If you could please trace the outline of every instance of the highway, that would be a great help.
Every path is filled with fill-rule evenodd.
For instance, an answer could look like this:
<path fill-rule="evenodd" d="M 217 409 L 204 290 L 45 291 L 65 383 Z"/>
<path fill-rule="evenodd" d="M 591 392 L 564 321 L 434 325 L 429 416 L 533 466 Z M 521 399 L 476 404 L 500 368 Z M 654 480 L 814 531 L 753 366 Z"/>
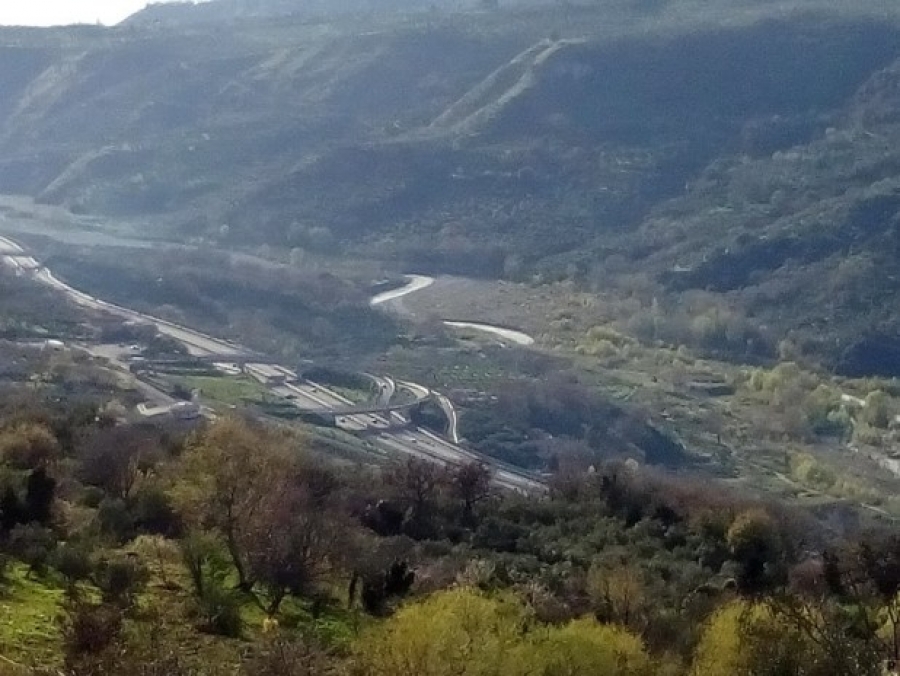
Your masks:
<path fill-rule="evenodd" d="M 495 484 L 508 489 L 529 493 L 537 493 L 546 491 L 545 484 L 525 471 L 510 467 L 445 440 L 426 430 L 414 428 L 395 430 L 390 418 L 396 419 L 397 414 L 360 413 L 336 416 L 339 427 L 351 432 L 375 434 L 372 441 L 386 450 L 422 458 L 448 465 L 457 465 L 475 461 L 483 462 L 493 469 Z M 185 345 L 192 355 L 201 357 L 212 355 L 233 355 L 238 359 L 254 353 L 249 349 L 167 321 L 98 299 L 72 287 L 57 278 L 19 245 L 8 238 L 0 237 L 0 263 L 16 270 L 66 295 L 75 303 L 83 307 L 112 314 L 130 320 L 153 324 L 159 332 Z M 308 381 L 304 383 L 276 385 L 269 388 L 273 393 L 297 404 L 299 408 L 321 408 L 327 411 L 353 406 L 353 402 L 317 383 Z M 387 379 L 391 388 L 399 387 L 408 389 L 419 395 L 431 395 L 430 389 L 417 384 Z M 409 286 L 416 290 L 429 285 L 433 279 L 420 277 L 413 279 Z M 387 299 L 400 297 L 412 291 L 396 290 L 379 295 Z M 454 434 L 456 425 L 451 423 Z M 454 411 L 452 421 L 456 420 Z"/>
<path fill-rule="evenodd" d="M 101 300 L 73 288 L 56 278 L 47 268 L 41 268 L 34 274 L 34 278 L 66 294 L 73 301 L 80 306 L 113 314 L 126 319 L 153 324 L 161 334 L 168 336 L 185 345 L 191 355 L 199 357 L 213 355 L 218 355 L 224 358 L 230 355 L 238 356 L 250 353 L 250 351 L 232 344 L 159 318 L 148 315 Z"/>
<path fill-rule="evenodd" d="M 458 414 L 450 399 L 445 395 L 439 393 L 435 393 L 436 398 L 438 403 L 441 407 L 449 421 L 447 434 L 450 440 L 454 443 L 459 443 L 458 422 Z"/>

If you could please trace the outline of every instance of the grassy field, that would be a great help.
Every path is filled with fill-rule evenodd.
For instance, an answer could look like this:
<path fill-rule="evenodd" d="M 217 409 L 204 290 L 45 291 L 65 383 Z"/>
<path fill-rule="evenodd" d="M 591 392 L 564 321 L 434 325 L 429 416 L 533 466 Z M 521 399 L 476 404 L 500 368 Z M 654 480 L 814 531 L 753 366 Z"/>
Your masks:
<path fill-rule="evenodd" d="M 241 654 L 264 639 L 264 622 L 266 615 L 253 597 L 247 594 L 241 609 L 244 628 L 241 638 L 226 638 L 196 631 L 192 611 L 193 597 L 189 580 L 181 563 L 175 544 L 164 539 L 142 537 L 125 548 L 139 553 L 148 566 L 149 579 L 145 590 L 139 595 L 137 606 L 127 613 L 124 631 L 138 639 L 152 635 L 154 643 L 149 649 L 156 649 L 155 642 L 162 641 L 168 645 L 176 645 L 186 662 L 238 665 Z M 16 674 L 18 667 L 58 668 L 61 664 L 63 647 L 61 628 L 63 590 L 55 576 L 29 576 L 26 566 L 18 564 L 11 567 L 4 582 L 0 586 L 0 675 Z M 283 628 L 302 627 L 329 645 L 339 648 L 347 644 L 355 635 L 362 620 L 355 611 L 348 611 L 342 600 L 343 588 L 335 587 L 332 591 L 337 600 L 325 607 L 317 617 L 312 616 L 309 602 L 288 597 L 276 617 Z M 89 596 L 97 592 L 89 584 L 83 588 Z"/>
<path fill-rule="evenodd" d="M 57 663 L 61 644 L 58 624 L 59 604 L 63 597 L 62 589 L 52 580 L 40 580 L 29 577 L 27 567 L 23 565 L 12 565 L 6 575 L 6 580 L 0 587 L 0 656 L 17 663 L 29 660 L 41 665 L 52 665 Z"/>
<path fill-rule="evenodd" d="M 257 402 L 264 401 L 272 396 L 264 385 L 247 376 L 183 376 L 175 378 L 171 381 L 190 389 L 198 389 L 203 399 L 230 405 L 237 405 L 249 402 Z"/>
<path fill-rule="evenodd" d="M 328 388 L 344 397 L 352 402 L 362 404 L 374 402 L 373 392 L 367 388 L 366 390 L 341 386 L 337 386 L 328 384 Z"/>

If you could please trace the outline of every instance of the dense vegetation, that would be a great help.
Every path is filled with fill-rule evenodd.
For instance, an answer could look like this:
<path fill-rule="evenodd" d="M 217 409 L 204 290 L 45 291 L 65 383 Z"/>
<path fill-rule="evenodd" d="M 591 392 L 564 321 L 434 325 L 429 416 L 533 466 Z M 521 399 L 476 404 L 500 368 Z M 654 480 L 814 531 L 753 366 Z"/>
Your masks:
<path fill-rule="evenodd" d="M 62 415 L 37 403 L 4 415 L 0 437 L 2 480 L 0 525 L 3 559 L 0 605 L 13 624 L 0 631 L 0 652 L 23 665 L 62 668 L 66 673 L 217 674 L 240 668 L 255 674 L 395 674 L 406 667 L 419 674 L 726 674 L 876 674 L 897 648 L 898 544 L 884 532 L 843 538 L 823 530 L 808 515 L 728 493 L 712 485 L 672 480 L 612 464 L 592 474 L 561 474 L 545 498 L 500 494 L 490 486 L 490 472 L 477 465 L 445 469 L 410 458 L 379 469 L 326 463 L 300 434 L 226 418 L 186 436 Z M 32 608 L 40 589 L 42 607 Z"/>
<path fill-rule="evenodd" d="M 546 473 L 547 491 L 527 496 L 501 492 L 481 463 L 445 466 L 371 452 L 376 447 L 334 428 L 316 430 L 296 420 L 269 427 L 245 412 L 282 413 L 291 406 L 257 383 L 185 359 L 181 348 L 143 328 L 78 310 L 22 277 L 0 273 L 0 675 L 17 674 L 440 676 L 714 675 L 875 676 L 900 655 L 900 545 L 895 528 L 900 402 L 896 256 L 899 251 L 900 11 L 879 1 L 658 1 L 389 3 L 220 0 L 199 6 L 153 7 L 116 29 L 0 30 L 0 225 L 30 230 L 40 258 L 69 283 L 104 298 L 232 339 L 368 398 L 370 381 L 346 374 L 365 370 L 432 385 L 456 402 L 463 442 L 493 459 Z M 199 387 L 218 408 L 214 422 L 135 424 L 127 413 L 143 398 L 127 369 L 78 349 L 48 348 L 48 337 L 177 358 L 152 384 L 185 399 Z M 369 307 L 371 293 L 397 283 L 402 272 L 461 275 L 441 298 L 394 315 Z M 446 317 L 520 325 L 538 339 L 535 350 L 448 330 Z M 114 247 L 75 247 L 34 237 L 35 224 L 63 243 L 74 226 Z M 444 430 L 446 412 L 433 403 L 415 412 L 413 423 Z"/>
<path fill-rule="evenodd" d="M 365 272 L 360 269 L 352 274 L 363 276 L 364 282 L 357 278 L 339 277 L 327 270 L 317 270 L 314 264 L 279 264 L 251 258 L 232 258 L 229 254 L 189 249 L 161 251 L 113 249 L 101 255 L 80 256 L 60 247 L 60 254 L 49 253 L 47 261 L 52 268 L 79 287 L 115 302 L 132 305 L 151 314 L 238 339 L 256 349 L 279 356 L 292 366 L 302 359 L 314 358 L 327 363 L 354 363 L 362 356 L 381 351 L 398 340 L 399 327 L 390 317 L 369 308 Z"/>

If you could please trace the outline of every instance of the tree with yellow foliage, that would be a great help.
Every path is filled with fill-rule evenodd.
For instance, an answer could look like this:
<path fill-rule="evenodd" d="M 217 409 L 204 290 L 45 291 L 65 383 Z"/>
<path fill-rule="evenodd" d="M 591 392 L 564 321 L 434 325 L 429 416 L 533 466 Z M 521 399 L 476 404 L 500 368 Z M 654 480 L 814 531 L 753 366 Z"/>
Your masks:
<path fill-rule="evenodd" d="M 798 676 L 876 676 L 879 672 L 878 662 L 829 614 L 796 598 L 780 601 L 773 599 L 764 603 L 735 601 L 719 609 L 707 623 L 695 651 L 690 676 L 777 676 L 794 674 Z"/>
<path fill-rule="evenodd" d="M 589 571 L 587 579 L 587 589 L 594 611 L 599 619 L 620 624 L 634 628 L 642 624 L 647 603 L 647 597 L 640 569 L 632 564 L 622 562 L 615 564 L 594 564 Z"/>
<path fill-rule="evenodd" d="M 654 672 L 653 665 L 640 638 L 620 627 L 600 624 L 594 620 L 586 618 L 572 621 L 561 627 L 549 628 L 520 653 L 519 662 L 523 667 L 522 673 L 531 676 L 649 676 Z"/>
<path fill-rule="evenodd" d="M 508 597 L 491 598 L 470 589 L 458 588 L 434 594 L 423 601 L 407 605 L 388 620 L 364 634 L 356 646 L 353 673 L 357 676 L 510 676 L 525 673 L 508 667 L 519 644 L 526 624 L 526 615 L 521 604 Z"/>
<path fill-rule="evenodd" d="M 364 634 L 356 646 L 351 672 L 356 676 L 648 676 L 653 673 L 652 663 L 640 639 L 623 628 L 601 624 L 592 619 L 575 620 L 561 627 L 546 627 L 536 624 L 524 605 L 511 596 L 491 597 L 468 588 L 458 588 L 437 593 L 422 601 L 408 605 L 387 621 Z"/>

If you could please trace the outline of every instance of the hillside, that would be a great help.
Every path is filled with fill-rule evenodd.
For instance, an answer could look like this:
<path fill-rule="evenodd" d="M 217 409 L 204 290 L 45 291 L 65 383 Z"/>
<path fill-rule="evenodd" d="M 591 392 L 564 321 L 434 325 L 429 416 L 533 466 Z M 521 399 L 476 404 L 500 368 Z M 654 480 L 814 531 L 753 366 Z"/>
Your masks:
<path fill-rule="evenodd" d="M 0 676 L 598 676 L 887 676 L 900 664 L 900 248 L 900 6 L 880 0 L 214 0 L 149 6 L 116 28 L 0 29 Z"/>
<path fill-rule="evenodd" d="M 900 372 L 900 367 L 860 362 L 854 355 L 876 344 L 896 363 L 898 349 L 885 338 L 896 328 L 883 300 L 897 294 L 891 262 L 893 203 L 900 159 L 896 155 L 896 88 L 900 14 L 873 0 L 848 8 L 810 0 L 790 4 L 609 3 L 552 9 L 463 5 L 419 12 L 401 4 L 374 15 L 367 3 L 347 3 L 347 13 L 310 18 L 290 3 L 220 2 L 152 7 L 116 29 L 0 30 L 0 193 L 25 194 L 80 214 L 114 219 L 147 236 L 236 247 L 268 247 L 378 259 L 397 269 L 545 282 L 563 278 L 628 299 L 639 285 L 642 300 L 679 308 L 700 292 L 732 307 L 737 317 L 762 326 L 762 347 L 719 350 L 731 359 L 773 353 L 777 343 L 788 337 L 809 356 L 852 375 Z"/>

